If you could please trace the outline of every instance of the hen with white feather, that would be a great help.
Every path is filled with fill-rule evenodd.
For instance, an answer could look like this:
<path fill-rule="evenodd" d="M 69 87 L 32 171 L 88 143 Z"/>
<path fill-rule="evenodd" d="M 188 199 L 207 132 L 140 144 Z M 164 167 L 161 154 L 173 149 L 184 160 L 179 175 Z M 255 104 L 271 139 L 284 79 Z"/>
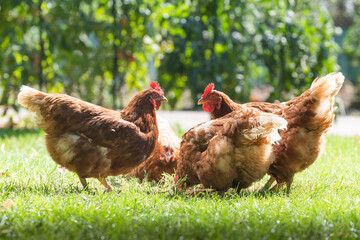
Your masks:
<path fill-rule="evenodd" d="M 218 190 L 226 190 L 232 187 L 236 187 L 240 189 L 248 187 L 254 182 L 262 178 L 266 173 L 275 156 L 273 151 L 272 144 L 281 139 L 278 130 L 286 128 L 287 122 L 282 118 L 272 114 L 265 113 L 253 108 L 244 107 L 239 111 L 233 112 L 223 117 L 200 124 L 192 128 L 183 135 L 180 147 L 180 155 L 175 180 L 178 181 L 181 177 L 185 177 L 186 187 L 202 183 L 205 188 L 212 188 Z"/>

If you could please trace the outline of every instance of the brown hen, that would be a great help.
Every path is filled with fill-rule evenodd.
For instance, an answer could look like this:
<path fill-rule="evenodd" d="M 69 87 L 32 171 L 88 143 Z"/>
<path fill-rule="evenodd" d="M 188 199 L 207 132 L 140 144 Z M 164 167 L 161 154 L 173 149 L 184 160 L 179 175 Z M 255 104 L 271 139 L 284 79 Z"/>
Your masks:
<path fill-rule="evenodd" d="M 200 124 L 192 128 L 183 135 L 180 150 L 180 155 L 175 179 L 176 183 L 181 177 L 185 177 L 186 187 L 202 183 L 204 187 L 224 191 L 232 187 L 236 187 L 240 190 L 249 186 L 254 182 L 262 178 L 266 173 L 275 156 L 273 152 L 272 143 L 281 140 L 277 130 L 286 128 L 286 121 L 282 118 L 272 114 L 264 113 L 254 108 L 240 106 L 237 111 L 230 113 L 223 117 Z"/>
<path fill-rule="evenodd" d="M 138 177 L 141 181 L 146 177 L 150 181 L 159 181 L 162 177 L 164 173 L 170 174 L 174 173 L 177 165 L 177 161 L 179 153 L 180 144 L 181 140 L 179 139 L 171 128 L 170 125 L 166 119 L 157 116 L 157 123 L 159 131 L 159 137 L 154 150 L 150 156 L 141 164 L 137 167 L 131 172 L 131 176 Z"/>
<path fill-rule="evenodd" d="M 54 161 L 61 166 L 77 174 L 83 186 L 87 186 L 86 178 L 97 178 L 109 191 L 114 188 L 106 181 L 106 177 L 129 173 L 134 168 L 143 162 L 153 152 L 158 136 L 158 130 L 155 110 L 161 106 L 161 102 L 167 100 L 158 84 L 151 82 L 151 89 L 145 90 L 136 94 L 122 111 L 115 111 L 100 107 L 64 94 L 49 94 L 41 92 L 26 86 L 22 87 L 17 99 L 23 106 L 28 108 L 36 117 L 38 126 L 45 132 L 45 141 L 47 150 Z"/>
<path fill-rule="evenodd" d="M 310 89 L 299 96 L 287 102 L 279 103 L 253 102 L 245 104 L 239 104 L 234 102 L 225 94 L 219 91 L 213 90 L 214 86 L 210 85 L 207 87 L 204 94 L 198 103 L 203 105 L 204 110 L 209 112 L 214 120 L 234 111 L 238 111 L 245 106 L 256 108 L 264 112 L 275 114 L 282 117 L 287 120 L 288 124 L 287 129 L 280 131 L 281 140 L 278 145 L 274 145 L 274 150 L 276 157 L 274 163 L 271 164 L 268 173 L 271 177 L 262 190 L 270 188 L 275 179 L 277 183 L 273 190 L 277 189 L 286 184 L 288 193 L 289 192 L 295 173 L 302 171 L 312 164 L 319 157 L 325 142 L 325 134 L 331 126 L 334 118 L 334 107 L 335 95 L 339 92 L 344 80 L 342 73 L 332 73 L 323 77 L 315 79 L 312 84 Z"/>

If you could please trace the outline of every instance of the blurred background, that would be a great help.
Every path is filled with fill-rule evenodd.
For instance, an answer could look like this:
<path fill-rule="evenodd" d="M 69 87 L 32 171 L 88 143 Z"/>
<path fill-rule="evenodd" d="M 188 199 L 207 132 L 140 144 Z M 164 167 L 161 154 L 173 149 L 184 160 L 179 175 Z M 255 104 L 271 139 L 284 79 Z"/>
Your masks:
<path fill-rule="evenodd" d="M 347 79 L 337 104 L 341 113 L 356 113 L 360 106 L 360 0 L 223 0 L 76 0 L 0 0 L 0 127 L 23 126 L 30 124 L 15 99 L 21 85 L 27 85 L 43 91 L 65 93 L 99 105 L 115 109 L 122 108 L 135 93 L 149 86 L 149 82 L 154 80 L 159 82 L 169 100 L 169 104 L 163 104 L 162 110 L 187 110 L 200 109 L 195 103 L 208 83 L 213 82 L 217 90 L 223 91 L 237 102 L 260 101 L 284 101 L 298 95 L 309 87 L 314 77 L 341 70 Z"/>

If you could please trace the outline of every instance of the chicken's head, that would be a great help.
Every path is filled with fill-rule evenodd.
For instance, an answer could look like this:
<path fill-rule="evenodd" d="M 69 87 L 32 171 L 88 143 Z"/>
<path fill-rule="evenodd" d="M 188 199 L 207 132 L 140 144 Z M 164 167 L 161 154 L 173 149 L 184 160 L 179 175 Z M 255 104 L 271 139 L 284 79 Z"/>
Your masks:
<path fill-rule="evenodd" d="M 164 92 L 163 91 L 160 87 L 159 83 L 153 81 L 153 82 L 150 83 L 150 87 L 155 91 L 152 91 L 152 93 L 150 97 L 150 101 L 156 109 L 157 111 L 160 107 L 162 102 L 167 102 L 167 98 L 164 96 Z"/>
<path fill-rule="evenodd" d="M 216 109 L 215 108 L 219 109 L 221 105 L 222 98 L 218 92 L 216 91 L 214 91 L 214 84 L 212 83 L 205 88 L 204 94 L 201 97 L 198 102 L 199 106 L 201 104 L 203 105 L 203 109 L 207 112 L 212 112 Z"/>
<path fill-rule="evenodd" d="M 167 163 L 168 162 L 174 161 L 175 157 L 175 150 L 173 146 L 169 143 L 168 145 L 163 146 L 164 157 L 163 157 Z"/>

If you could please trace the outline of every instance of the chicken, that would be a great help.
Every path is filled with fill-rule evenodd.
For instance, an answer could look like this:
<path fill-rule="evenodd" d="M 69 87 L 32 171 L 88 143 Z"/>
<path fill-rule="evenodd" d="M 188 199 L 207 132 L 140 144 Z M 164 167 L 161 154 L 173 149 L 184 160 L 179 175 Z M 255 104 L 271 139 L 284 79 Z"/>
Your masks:
<path fill-rule="evenodd" d="M 158 116 L 157 117 L 157 121 L 159 132 L 159 137 L 154 150 L 150 156 L 144 162 L 134 169 L 130 175 L 138 178 L 142 181 L 146 176 L 149 181 L 159 181 L 162 177 L 164 172 L 165 173 L 171 174 L 175 173 L 180 146 L 180 140 L 171 128 L 167 120 Z"/>
<path fill-rule="evenodd" d="M 286 128 L 286 121 L 282 118 L 272 114 L 264 113 L 254 108 L 249 108 L 244 106 L 240 106 L 237 111 L 232 112 L 221 118 L 202 123 L 192 128 L 183 135 L 180 147 L 180 155 L 175 179 L 176 183 L 181 178 L 185 177 L 185 183 L 187 187 L 201 183 L 206 188 L 211 188 L 220 191 L 224 191 L 232 187 L 239 189 L 248 187 L 254 182 L 262 178 L 266 173 L 275 156 L 273 152 L 272 144 L 281 139 L 278 130 Z M 179 188 L 182 189 L 182 183 Z"/>
<path fill-rule="evenodd" d="M 145 90 L 136 94 L 122 111 L 114 111 L 88 103 L 64 94 L 49 94 L 41 92 L 26 86 L 22 87 L 18 96 L 19 103 L 34 113 L 38 125 L 45 133 L 45 142 L 47 150 L 54 161 L 61 166 L 77 174 L 84 189 L 87 185 L 86 178 L 96 178 L 110 191 L 114 188 L 106 181 L 106 177 L 129 173 L 134 168 L 144 161 L 153 152 L 158 136 L 158 130 L 155 111 L 161 106 L 162 101 L 168 101 L 160 87 L 156 82 L 151 82 L 151 89 Z"/>
<path fill-rule="evenodd" d="M 331 126 L 334 118 L 334 103 L 336 94 L 338 93 L 344 81 L 344 76 L 340 73 L 332 73 L 323 77 L 315 79 L 310 88 L 299 96 L 287 102 L 279 103 L 253 102 L 245 104 L 238 104 L 234 102 L 225 94 L 219 91 L 214 90 L 214 84 L 209 84 L 200 100 L 199 99 L 198 104 L 203 104 L 203 109 L 211 114 L 212 119 L 216 119 L 234 111 L 238 111 L 245 106 L 256 108 L 264 112 L 275 114 L 282 117 L 287 120 L 288 124 L 287 129 L 280 131 L 281 140 L 278 145 L 274 145 L 275 160 L 269 168 L 268 173 L 271 177 L 262 190 L 268 190 L 276 179 L 277 184 L 271 190 L 275 190 L 286 185 L 287 192 L 289 192 L 295 174 L 305 169 L 315 162 L 319 157 L 325 143 L 325 134 Z"/>

